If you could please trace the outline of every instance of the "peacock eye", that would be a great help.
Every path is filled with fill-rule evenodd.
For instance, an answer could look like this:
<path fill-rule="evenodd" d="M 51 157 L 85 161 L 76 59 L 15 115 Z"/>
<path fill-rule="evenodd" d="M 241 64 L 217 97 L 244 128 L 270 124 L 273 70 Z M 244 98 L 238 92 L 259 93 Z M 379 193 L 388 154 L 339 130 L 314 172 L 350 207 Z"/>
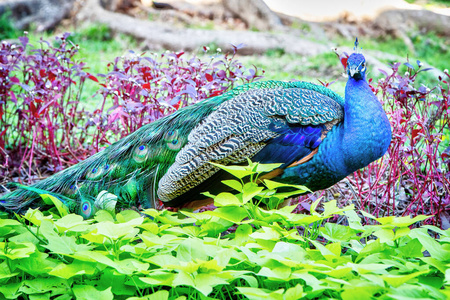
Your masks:
<path fill-rule="evenodd" d="M 178 140 L 173 140 L 172 143 L 174 145 L 178 144 Z"/>
<path fill-rule="evenodd" d="M 84 211 L 88 210 L 89 206 L 86 202 L 84 205 L 83 203 L 82 210 Z"/>
<path fill-rule="evenodd" d="M 97 168 L 93 168 L 92 171 L 93 175 L 94 174 L 97 172 Z"/>
<path fill-rule="evenodd" d="M 141 145 L 139 148 L 140 151 L 141 149 L 141 151 L 145 149 L 145 145 Z"/>

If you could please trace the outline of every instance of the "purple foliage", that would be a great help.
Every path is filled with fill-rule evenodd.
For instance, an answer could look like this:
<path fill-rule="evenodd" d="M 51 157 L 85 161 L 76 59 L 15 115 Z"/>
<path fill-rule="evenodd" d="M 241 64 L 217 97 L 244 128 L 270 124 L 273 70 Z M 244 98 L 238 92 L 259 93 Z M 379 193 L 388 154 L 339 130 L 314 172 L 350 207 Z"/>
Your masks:
<path fill-rule="evenodd" d="M 41 39 L 39 47 L 33 47 L 28 41 L 27 37 L 20 38 L 21 46 L 4 42 L 0 45 L 0 176 L 6 180 L 16 177 L 29 183 L 36 177 L 41 177 L 41 173 L 51 173 L 77 163 L 142 126 L 169 114 L 182 107 L 222 93 L 231 87 L 237 80 L 241 83 L 251 82 L 260 78 L 256 69 L 247 69 L 235 59 L 237 46 L 230 55 L 214 55 L 207 63 L 196 57 L 187 58 L 183 52 L 176 53 L 168 52 L 161 55 L 132 55 L 126 58 L 116 58 L 114 62 L 109 64 L 110 70 L 106 75 L 99 74 L 95 76 L 83 71 L 85 67 L 84 63 L 75 59 L 78 47 L 67 40 L 69 33 L 57 38 L 55 45 Z M 99 92 L 103 97 L 101 108 L 89 113 L 78 107 L 83 84 L 87 78 L 99 84 Z"/>
<path fill-rule="evenodd" d="M 53 171 L 57 171 L 68 165 L 77 162 L 79 140 L 84 138 L 83 133 L 77 130 L 77 125 L 80 121 L 83 113 L 78 110 L 77 106 L 82 86 L 88 74 L 83 71 L 84 63 L 74 60 L 78 47 L 66 41 L 68 33 L 56 39 L 57 46 L 52 46 L 48 42 L 41 40 L 40 47 L 34 47 L 28 43 L 28 37 L 20 37 L 21 46 L 5 42 L 1 43 L 0 58 L 0 163 L 0 176 L 21 176 L 31 178 L 33 169 L 39 176 L 39 168 L 45 168 Z"/>
<path fill-rule="evenodd" d="M 123 137 L 144 125 L 171 113 L 180 108 L 192 104 L 210 97 L 219 95 L 231 88 L 238 79 L 240 83 L 248 83 L 260 78 L 256 69 L 247 69 L 234 58 L 237 49 L 230 55 L 219 55 L 213 56 L 206 62 L 195 56 L 188 58 L 184 52 L 167 52 L 162 54 L 138 55 L 132 53 L 131 57 L 117 58 L 110 65 L 111 70 L 106 76 L 100 92 L 103 96 L 104 102 L 101 110 L 93 113 L 92 117 L 99 130 L 94 137 L 98 146 L 110 143 L 108 136 Z M 103 108 L 108 102 L 113 105 L 106 112 Z"/>

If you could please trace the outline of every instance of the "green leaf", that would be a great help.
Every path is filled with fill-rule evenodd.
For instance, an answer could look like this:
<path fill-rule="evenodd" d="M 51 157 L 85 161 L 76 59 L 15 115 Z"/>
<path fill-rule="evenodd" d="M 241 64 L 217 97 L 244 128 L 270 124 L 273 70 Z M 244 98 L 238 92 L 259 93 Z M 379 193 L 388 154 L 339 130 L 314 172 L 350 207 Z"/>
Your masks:
<path fill-rule="evenodd" d="M 285 294 L 284 295 L 284 300 L 296 300 L 303 297 L 307 295 L 307 293 L 305 293 L 304 294 L 302 285 L 298 284 L 297 285 L 286 290 Z"/>
<path fill-rule="evenodd" d="M 44 216 L 42 212 L 37 209 L 30 209 L 32 208 L 28 209 L 26 213 L 23 217 L 23 218 L 27 220 L 33 224 L 40 227 L 42 220 L 51 220 L 52 218 L 52 216 Z"/>
<path fill-rule="evenodd" d="M 117 260 L 115 262 L 118 267 L 117 270 L 120 270 L 120 273 L 130 275 L 130 274 L 141 273 L 148 270 L 149 268 L 149 264 L 147 263 L 140 262 L 139 260 L 132 258 L 125 258 L 127 259 Z"/>
<path fill-rule="evenodd" d="M 57 208 L 58 212 L 61 217 L 65 216 L 69 214 L 69 210 L 66 205 L 65 205 L 57 198 L 56 197 L 49 194 L 40 194 L 41 197 L 46 204 L 52 204 Z"/>
<path fill-rule="evenodd" d="M 239 278 L 245 281 L 250 287 L 254 288 L 258 288 L 258 280 L 253 276 L 247 275 L 243 275 Z"/>
<path fill-rule="evenodd" d="M 280 167 L 280 166 L 284 164 L 280 163 L 272 163 L 266 164 L 256 163 L 256 168 L 255 172 L 258 173 L 269 172 Z"/>
<path fill-rule="evenodd" d="M 254 173 L 248 166 L 244 166 L 228 165 L 227 166 L 214 163 L 210 162 L 210 163 L 219 168 L 226 171 L 227 172 L 240 179 L 241 179 Z"/>
<path fill-rule="evenodd" d="M 14 283 L 2 284 L 0 286 L 0 293 L 3 294 L 4 297 L 8 299 L 18 299 L 21 294 L 23 293 L 18 290 L 23 286 L 24 282 L 16 282 L 18 283 Z"/>
<path fill-rule="evenodd" d="M 114 223 L 114 219 L 113 215 L 109 212 L 105 210 L 100 210 L 96 212 L 94 218 L 98 223 L 105 222 L 110 222 Z"/>
<path fill-rule="evenodd" d="M 274 267 L 274 265 L 266 267 L 262 267 L 260 271 L 256 274 L 259 276 L 263 276 L 266 277 L 270 280 L 278 280 L 289 281 L 291 273 L 291 268 L 287 266 L 283 265 L 276 264 Z"/>
<path fill-rule="evenodd" d="M 450 262 L 450 251 L 444 249 L 444 245 L 442 245 L 437 241 L 429 236 L 425 228 L 416 228 L 410 231 L 409 237 L 413 238 L 417 238 L 426 250 L 430 253 L 431 257 L 435 258 L 438 260 L 443 261 Z"/>
<path fill-rule="evenodd" d="M 208 255 L 205 251 L 205 248 L 201 240 L 194 238 L 189 238 L 181 242 L 178 248 L 177 257 L 180 261 L 184 261 L 186 262 L 194 260 L 194 259 L 198 259 L 206 261 L 208 259 Z"/>
<path fill-rule="evenodd" d="M 387 217 L 382 217 L 378 218 L 369 213 L 365 212 L 366 211 L 361 211 L 361 212 L 365 217 L 378 221 L 381 225 L 392 229 L 396 227 L 407 227 L 417 222 L 422 221 L 426 219 L 431 217 L 432 216 L 419 215 L 411 219 L 410 216 L 400 217 L 391 216 Z"/>
<path fill-rule="evenodd" d="M 53 260 L 48 258 L 49 254 L 36 251 L 26 258 L 20 259 L 17 268 L 33 276 L 39 276 L 43 274 L 45 275 L 49 273 L 50 271 L 54 269 L 57 264 L 57 262 Z"/>
<path fill-rule="evenodd" d="M 112 259 L 108 257 L 104 254 L 97 251 L 79 251 L 77 252 L 68 256 L 81 261 L 87 262 L 91 262 L 95 263 L 96 262 L 114 268 L 120 272 L 123 272 L 120 268 Z"/>
<path fill-rule="evenodd" d="M 251 226 L 247 224 L 242 224 L 238 226 L 235 232 L 235 238 L 237 245 L 242 245 L 246 243 L 250 237 L 250 234 L 252 234 L 253 230 Z"/>
<path fill-rule="evenodd" d="M 379 238 L 381 243 L 387 243 L 394 240 L 394 231 L 391 229 L 386 229 L 382 228 L 372 233 Z"/>
<path fill-rule="evenodd" d="M 264 183 L 267 187 L 269 189 L 277 189 L 281 187 L 294 188 L 298 190 L 296 193 L 312 192 L 305 186 L 282 183 L 278 182 L 267 179 L 264 179 Z"/>
<path fill-rule="evenodd" d="M 431 217 L 432 216 L 419 215 L 411 219 L 410 216 L 400 217 L 387 217 L 377 218 L 375 219 L 383 225 L 391 225 L 397 227 L 407 227 L 417 222 L 422 221 Z"/>
<path fill-rule="evenodd" d="M 317 199 L 311 204 L 310 209 L 310 214 L 313 215 L 313 214 L 317 214 L 316 209 L 318 205 L 322 199 L 322 197 L 320 197 Z"/>
<path fill-rule="evenodd" d="M 114 269 L 108 268 L 101 272 L 100 280 L 97 281 L 98 285 L 96 283 L 96 288 L 99 290 L 104 290 L 110 287 L 112 292 L 116 298 L 121 298 L 117 296 L 133 296 L 138 293 L 138 289 L 142 287 L 143 283 L 135 277 L 131 277 L 126 275 L 117 273 Z"/>
<path fill-rule="evenodd" d="M 143 220 L 143 218 L 140 213 L 135 210 L 130 209 L 127 209 L 123 210 L 119 213 L 117 213 L 116 218 L 118 222 L 122 223 L 126 223 L 130 225 L 138 225 L 142 224 Z"/>
<path fill-rule="evenodd" d="M 250 237 L 257 239 L 270 240 L 276 241 L 280 239 L 281 235 L 280 233 L 271 227 L 262 227 L 261 229 L 257 231 L 250 234 Z"/>
<path fill-rule="evenodd" d="M 50 292 L 57 295 L 62 294 L 66 294 L 70 289 L 70 284 L 66 280 L 59 278 L 41 278 L 37 278 L 28 280 L 25 280 L 24 284 L 20 287 L 19 291 L 29 295 L 32 294 L 41 294 L 46 292 Z"/>
<path fill-rule="evenodd" d="M 256 183 L 252 182 L 249 182 L 245 184 L 243 188 L 242 199 L 244 204 L 251 200 L 251 199 L 257 195 L 264 189 L 263 187 L 259 187 Z"/>
<path fill-rule="evenodd" d="M 450 275 L 450 269 L 450 268 L 448 268 L 446 263 L 444 262 L 431 257 L 421 257 L 421 260 L 426 263 L 432 266 L 437 269 L 444 274 L 445 274 L 449 273 L 448 275 Z M 419 241 L 420 247 L 421 250 L 422 246 Z M 449 284 L 450 284 L 450 280 L 446 283 Z M 422 252 L 421 255 L 423 256 Z M 448 278 L 449 280 L 450 278 L 450 277 Z"/>
<path fill-rule="evenodd" d="M 23 258 L 27 258 L 33 253 L 37 250 L 34 244 L 27 242 L 19 243 L 11 242 L 7 243 L 3 242 L 0 242 L 0 258 L 5 257 L 12 260 Z"/>
<path fill-rule="evenodd" d="M 208 296 L 212 291 L 215 286 L 220 285 L 224 285 L 228 284 L 228 282 L 219 276 L 221 275 L 216 273 L 210 274 L 204 273 L 200 273 L 195 276 L 194 281 L 194 287 L 201 292 L 204 296 Z"/>
<path fill-rule="evenodd" d="M 200 213 L 202 214 L 210 216 L 215 216 L 234 223 L 238 223 L 242 221 L 244 218 L 248 217 L 248 213 L 246 209 L 242 207 L 230 206 L 225 206 L 217 208 L 213 211 L 207 211 Z"/>
<path fill-rule="evenodd" d="M 22 224 L 16 220 L 8 219 L 0 219 L 0 227 L 11 226 L 22 226 Z"/>
<path fill-rule="evenodd" d="M 216 236 L 223 232 L 227 229 L 231 227 L 234 223 L 226 220 L 220 219 L 217 222 L 211 221 L 201 225 L 201 232 L 203 233 L 207 233 L 209 237 L 210 236 Z"/>
<path fill-rule="evenodd" d="M 364 217 L 369 218 L 374 220 L 378 219 L 376 217 L 369 213 L 362 210 L 360 212 Z"/>
<path fill-rule="evenodd" d="M 86 244 L 77 244 L 76 242 L 76 238 L 73 236 L 62 236 L 58 237 L 47 237 L 48 243 L 47 245 L 41 245 L 43 246 L 51 251 L 55 253 L 64 254 L 72 254 L 81 251 L 86 251 L 92 249 L 92 246 L 90 246 Z"/>
<path fill-rule="evenodd" d="M 354 281 L 352 285 L 347 287 L 346 286 L 344 290 L 341 294 L 341 296 L 343 300 L 363 299 L 372 299 L 379 298 L 375 296 L 383 293 L 384 289 L 384 288 L 379 286 L 367 284 L 366 282 L 362 281 Z M 354 286 L 358 283 L 365 286 Z"/>
<path fill-rule="evenodd" d="M 141 216 L 140 218 L 133 218 L 126 222 L 123 218 L 124 223 L 119 223 L 117 224 L 109 222 L 102 222 L 97 224 L 97 234 L 111 239 L 116 240 L 120 238 L 132 238 L 138 234 L 140 230 L 136 227 L 142 224 L 144 220 Z M 118 219 L 120 218 L 118 213 L 117 215 Z"/>
<path fill-rule="evenodd" d="M 62 263 L 57 266 L 50 271 L 49 274 L 61 278 L 68 279 L 75 276 L 84 274 L 89 275 L 94 275 L 97 271 L 96 267 L 97 263 L 92 263 L 76 260 L 75 260 L 70 264 L 66 264 Z"/>
<path fill-rule="evenodd" d="M 339 215 L 343 214 L 346 210 L 350 210 L 354 209 L 354 205 L 350 205 L 341 209 L 337 206 L 337 202 L 336 200 L 332 200 L 328 202 L 325 202 L 324 204 L 324 208 L 323 217 L 327 218 L 332 216 L 333 215 L 337 214 Z"/>
<path fill-rule="evenodd" d="M 324 226 L 319 229 L 320 233 L 324 237 L 328 240 L 334 242 L 343 242 L 348 241 L 352 239 L 356 239 L 357 238 L 355 230 L 351 229 L 350 227 L 337 224 L 333 223 L 326 223 Z"/>
<path fill-rule="evenodd" d="M 407 235 L 410 233 L 410 229 L 407 227 L 399 227 L 394 230 L 395 234 L 394 240 L 398 239 Z"/>
<path fill-rule="evenodd" d="M 389 299 L 406 300 L 427 300 L 431 299 L 444 300 L 450 299 L 444 295 L 441 291 L 437 290 L 432 291 L 431 289 L 426 286 L 422 285 L 405 284 L 396 288 L 391 288 L 386 295 Z"/>
<path fill-rule="evenodd" d="M 425 270 L 427 271 L 415 272 L 410 274 L 402 275 L 390 275 L 392 274 L 380 276 L 384 279 L 385 282 L 394 287 L 398 287 L 403 284 L 421 275 L 429 273 L 429 271 Z"/>
<path fill-rule="evenodd" d="M 227 206 L 240 206 L 243 204 L 241 200 L 240 200 L 233 194 L 226 192 L 225 192 L 218 194 L 214 199 L 214 205 L 218 207 Z"/>
<path fill-rule="evenodd" d="M 165 268 L 168 265 L 175 265 L 179 263 L 179 260 L 175 257 L 169 254 L 158 254 L 146 259 L 146 261 L 161 267 L 161 268 Z"/>
<path fill-rule="evenodd" d="M 398 250 L 404 257 L 411 258 L 419 258 L 423 257 L 422 249 L 422 245 L 418 239 L 413 239 L 409 241 L 406 244 L 399 247 Z"/>
<path fill-rule="evenodd" d="M 59 236 L 55 231 L 55 225 L 47 220 L 43 220 L 40 227 L 40 232 L 48 241 L 47 245 L 41 245 L 44 247 L 55 253 L 64 254 L 71 254 L 75 253 L 79 251 L 85 251 L 91 249 L 92 247 L 88 245 L 84 244 L 77 244 L 75 236 Z"/>
<path fill-rule="evenodd" d="M 238 181 L 236 180 L 223 180 L 222 183 L 230 187 L 239 192 L 242 192 L 243 185 Z"/>
<path fill-rule="evenodd" d="M 114 299 L 114 297 L 111 291 L 111 287 L 107 288 L 106 290 L 102 291 L 97 290 L 96 288 L 90 285 L 75 285 L 72 289 L 73 292 L 77 300 L 89 300 L 93 299 L 100 300 L 107 300 Z"/>
<path fill-rule="evenodd" d="M 82 232 L 87 230 L 90 228 L 89 221 L 84 220 L 82 216 L 74 214 L 69 214 L 59 219 L 54 222 L 59 232 L 62 233 L 69 231 L 76 232 Z"/>
<path fill-rule="evenodd" d="M 365 231 L 364 225 L 363 227 L 361 223 L 361 219 L 358 215 L 354 210 L 347 210 L 345 211 L 344 212 L 345 217 L 346 216 L 349 223 L 349 227 L 352 229 L 360 231 Z"/>
<path fill-rule="evenodd" d="M 8 264 L 6 260 L 1 263 L 0 264 L 0 282 L 2 282 L 4 281 L 1 279 L 5 279 L 13 277 L 21 273 L 17 272 L 12 273 Z"/>
<path fill-rule="evenodd" d="M 140 280 L 145 283 L 150 285 L 151 286 L 157 286 L 161 285 L 166 286 L 172 286 L 176 275 L 175 273 L 171 273 L 164 270 L 160 270 L 156 269 L 149 272 L 148 277 L 139 277 Z"/>

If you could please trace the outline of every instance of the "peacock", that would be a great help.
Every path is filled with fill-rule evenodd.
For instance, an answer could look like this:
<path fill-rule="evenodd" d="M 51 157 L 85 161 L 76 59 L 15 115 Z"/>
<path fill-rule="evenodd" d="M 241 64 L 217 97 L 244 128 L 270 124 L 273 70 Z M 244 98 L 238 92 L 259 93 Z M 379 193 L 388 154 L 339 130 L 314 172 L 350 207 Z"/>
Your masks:
<path fill-rule="evenodd" d="M 160 200 L 166 207 L 181 207 L 193 201 L 204 199 L 203 191 L 223 191 L 227 187 L 220 182 L 228 175 L 211 162 L 224 165 L 246 163 L 248 158 L 255 162 L 266 163 L 283 163 L 280 167 L 271 173 L 274 180 L 297 185 L 303 185 L 314 191 L 328 188 L 353 172 L 382 157 L 387 150 L 391 140 L 391 129 L 389 121 L 379 101 L 366 81 L 366 58 L 357 50 L 349 56 L 346 63 L 347 80 L 344 98 L 326 87 L 307 82 L 262 81 L 239 86 L 219 96 L 212 97 L 190 106 L 182 108 L 172 114 L 144 126 L 98 153 L 75 165 L 39 182 L 27 189 L 18 189 L 0 198 L 0 206 L 9 211 L 22 212 L 29 207 L 44 207 L 43 203 L 36 191 L 44 190 L 57 197 L 73 212 L 81 214 L 85 218 L 92 217 L 97 210 L 108 204 L 96 197 L 100 192 L 106 191 L 117 196 L 115 208 L 147 208 L 156 207 Z"/>

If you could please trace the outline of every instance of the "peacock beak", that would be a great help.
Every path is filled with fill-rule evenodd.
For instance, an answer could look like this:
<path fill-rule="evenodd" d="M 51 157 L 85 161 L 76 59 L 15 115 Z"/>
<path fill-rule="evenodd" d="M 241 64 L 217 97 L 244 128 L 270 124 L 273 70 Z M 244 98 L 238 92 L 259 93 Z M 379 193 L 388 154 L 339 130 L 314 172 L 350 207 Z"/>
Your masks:
<path fill-rule="evenodd" d="M 359 69 L 357 67 L 353 66 L 351 68 L 350 66 L 348 71 L 350 76 L 353 77 L 354 77 L 355 74 L 359 73 Z"/>

